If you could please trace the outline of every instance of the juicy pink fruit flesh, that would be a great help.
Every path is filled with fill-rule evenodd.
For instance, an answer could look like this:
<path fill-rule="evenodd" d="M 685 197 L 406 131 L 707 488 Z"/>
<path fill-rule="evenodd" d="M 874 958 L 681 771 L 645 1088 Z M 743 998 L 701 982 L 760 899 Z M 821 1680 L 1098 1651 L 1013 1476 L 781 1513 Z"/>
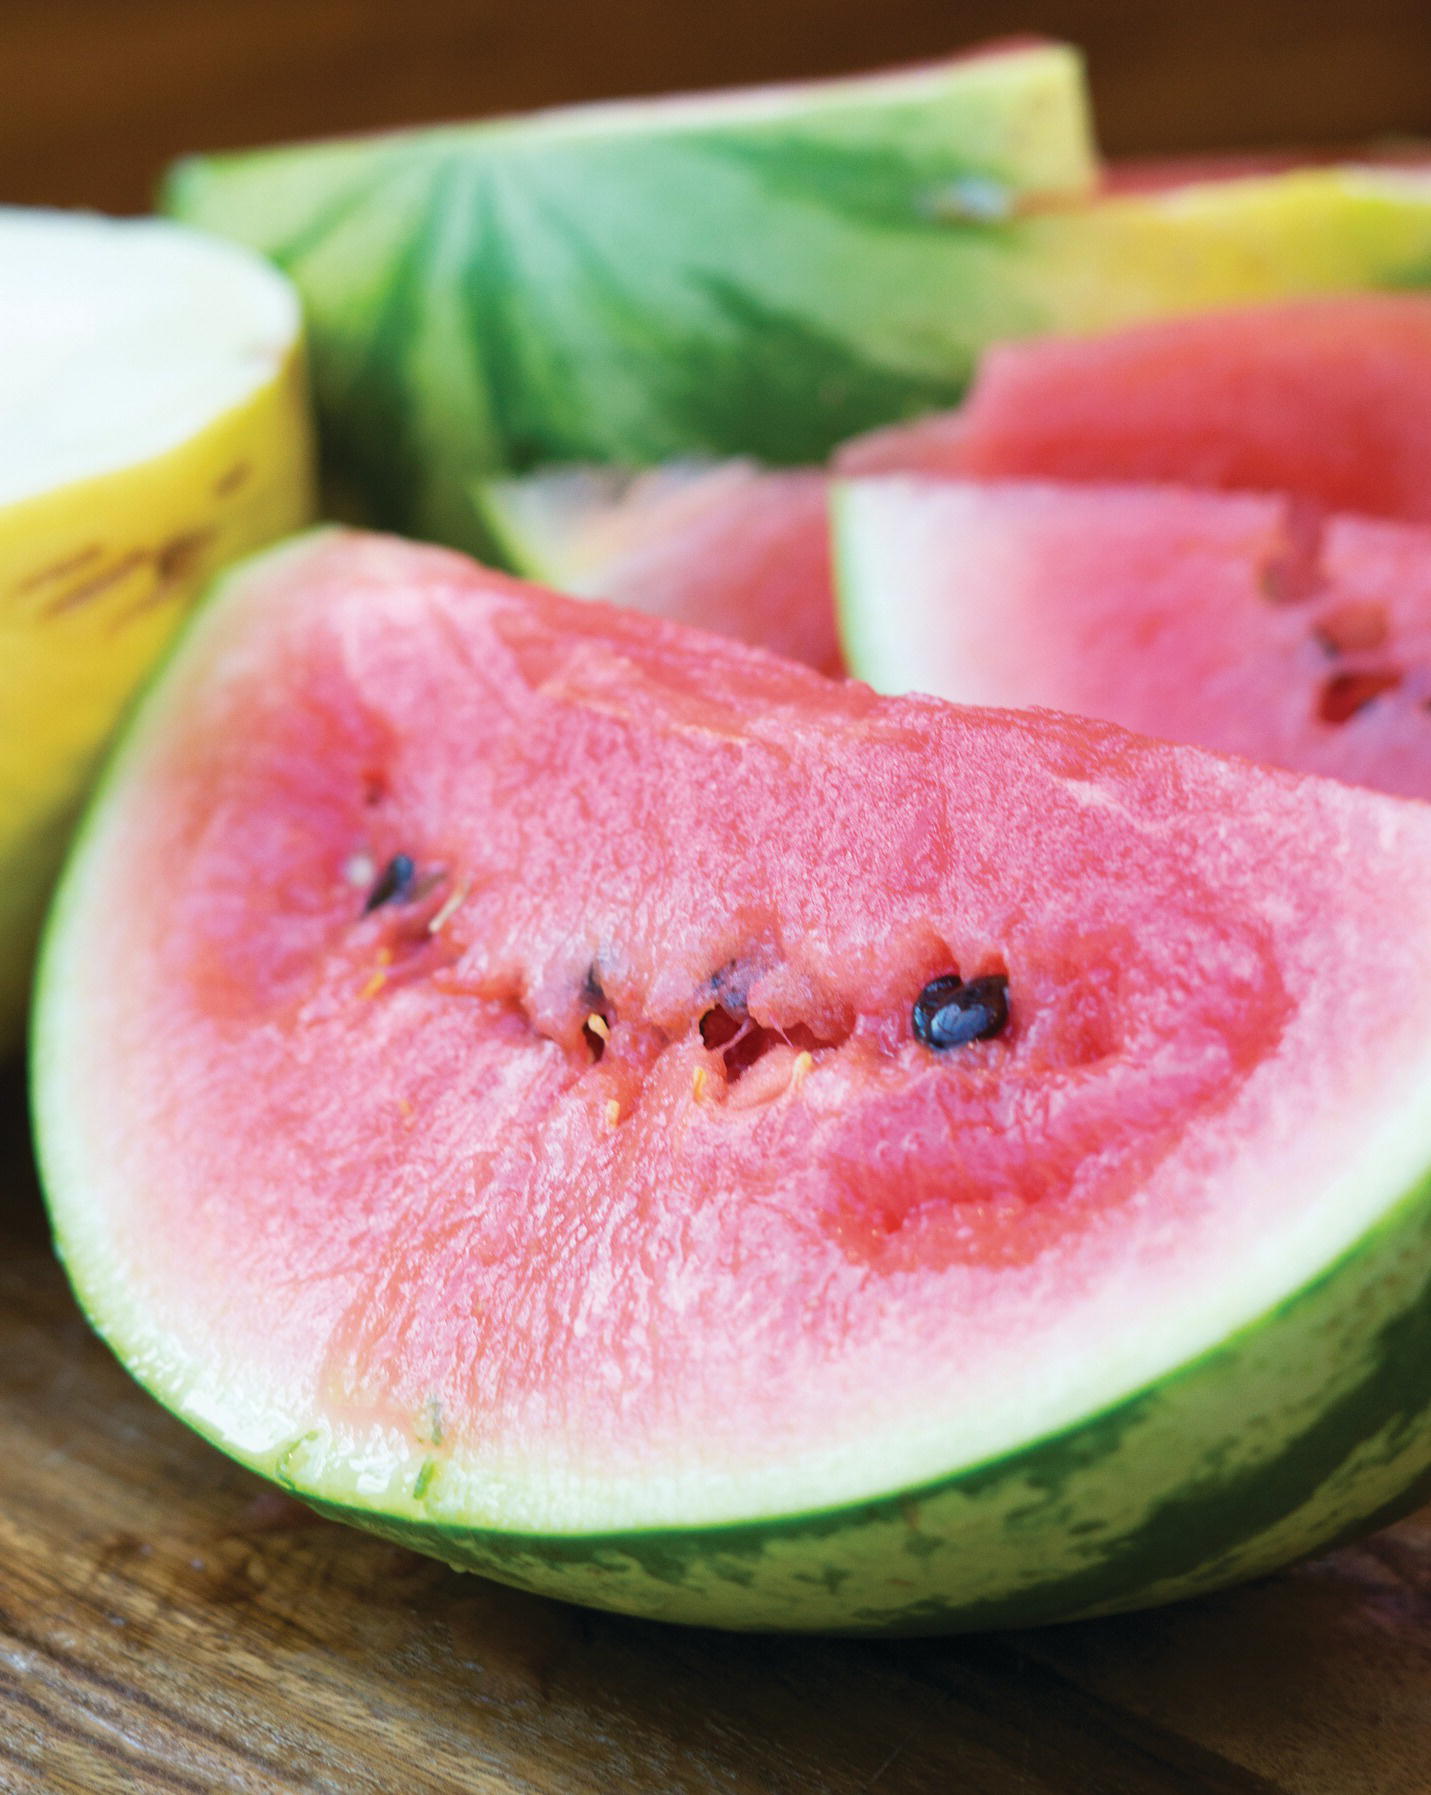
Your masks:
<path fill-rule="evenodd" d="M 1351 1116 L 1389 1111 L 1431 1023 L 1431 811 L 1153 743 L 1096 723 L 884 699 L 715 638 L 524 588 L 442 551 L 336 533 L 300 544 L 249 572 L 245 602 L 216 605 L 129 747 L 62 904 L 66 976 L 91 975 L 54 1010 L 55 1085 L 87 1120 L 65 1137 L 103 1218 L 102 1255 L 199 1418 L 255 1446 L 315 1412 L 476 1454 L 495 1478 L 538 1463 L 548 1488 L 586 1477 L 627 1483 L 654 1509 L 674 1465 L 709 1479 L 857 1443 L 864 1476 L 920 1417 L 957 1415 L 977 1447 L 986 1412 L 963 1393 L 995 1388 L 1023 1432 L 1059 1415 L 1095 1341 L 1116 1361 L 1133 1303 L 1175 1354 L 1221 1298 L 1229 1258 L 1285 1289 L 1326 1259 L 1330 1179 Z M 910 1008 L 926 980 L 1006 972 L 1012 1018 L 1003 1035 L 938 1055 L 912 1037 Z M 383 867 L 410 855 L 412 892 L 364 913 Z"/>
<path fill-rule="evenodd" d="M 1322 508 L 1431 523 L 1431 299 L 1412 295 L 1370 294 L 1251 307 L 1151 323 L 1101 336 L 999 344 L 987 353 L 963 407 L 852 440 L 835 458 L 844 475 L 914 471 L 971 478 L 1044 478 L 1074 481 L 1164 481 L 1211 488 L 1288 492 Z"/>
<path fill-rule="evenodd" d="M 981 479 L 1048 478 L 1075 482 L 1156 481 L 1205 488 L 1282 492 L 1298 498 L 1309 527 L 1326 507 L 1407 520 L 1431 521 L 1431 300 L 1416 296 L 1366 295 L 1262 306 L 1144 325 L 1090 338 L 1037 340 L 994 346 L 964 407 L 853 439 L 834 458 L 840 474 L 913 473 Z M 733 461 L 690 480 L 648 475 L 602 518 L 600 548 L 578 590 L 757 643 L 827 671 L 839 671 L 824 476 L 815 470 L 767 472 Z M 1338 749 L 1313 764 L 1335 774 Z M 1195 728 L 1187 740 L 1217 739 Z"/>
<path fill-rule="evenodd" d="M 733 460 L 680 478 L 661 471 L 635 478 L 624 496 L 601 516 L 599 554 L 591 554 L 589 573 L 571 586 L 586 596 L 606 597 L 627 607 L 762 646 L 829 673 L 840 670 L 832 594 L 826 479 L 816 470 L 762 471 L 756 465 Z"/>
<path fill-rule="evenodd" d="M 1131 729 L 1425 799 L 1431 791 L 1431 529 L 1335 515 L 1314 524 L 1284 499 L 1180 489 L 888 478 L 850 485 L 850 529 L 852 589 L 868 578 L 872 589 L 850 604 L 856 665 L 884 690 L 913 687 L 964 703 L 1050 706 L 1108 719 Z"/>

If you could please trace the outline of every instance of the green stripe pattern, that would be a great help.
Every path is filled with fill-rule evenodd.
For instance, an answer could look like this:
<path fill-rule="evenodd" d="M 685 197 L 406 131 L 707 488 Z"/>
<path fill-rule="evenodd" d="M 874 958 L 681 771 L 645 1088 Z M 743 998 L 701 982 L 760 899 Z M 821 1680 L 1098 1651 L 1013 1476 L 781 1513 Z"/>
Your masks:
<path fill-rule="evenodd" d="M 1087 200 L 1096 175 L 1079 63 L 1065 47 L 1036 46 L 905 73 L 704 100 L 573 109 L 518 119 L 191 160 L 172 171 L 165 201 L 179 217 L 267 252 L 299 285 L 309 314 L 320 415 L 330 467 L 358 494 L 369 520 L 483 551 L 492 547 L 472 499 L 474 479 L 558 461 L 647 465 L 677 456 L 751 455 L 775 464 L 818 460 L 844 436 L 955 402 L 989 341 L 1049 331 L 1096 331 L 1159 315 L 1307 293 L 1431 284 L 1431 172 L 1376 166 L 1322 167 Z"/>
<path fill-rule="evenodd" d="M 307 305 L 326 448 L 383 522 L 474 547 L 482 543 L 469 492 L 471 477 L 560 459 L 648 463 L 688 452 L 751 453 L 776 463 L 815 459 L 849 432 L 955 400 L 980 343 L 1038 323 L 1002 269 L 1015 245 L 1008 223 L 1028 209 L 1085 195 L 1095 176 L 1079 60 L 1066 47 L 1038 45 L 900 73 L 701 100 L 572 109 L 519 119 L 189 161 L 172 172 L 165 201 L 179 217 L 258 247 L 293 276 Z"/>

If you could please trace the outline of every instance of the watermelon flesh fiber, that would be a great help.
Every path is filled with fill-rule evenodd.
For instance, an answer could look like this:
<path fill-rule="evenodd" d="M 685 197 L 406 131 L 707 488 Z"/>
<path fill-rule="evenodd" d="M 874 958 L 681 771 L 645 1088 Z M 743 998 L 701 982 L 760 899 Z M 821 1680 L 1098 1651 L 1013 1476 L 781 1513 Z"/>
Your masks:
<path fill-rule="evenodd" d="M 1248 308 L 1159 323 L 1085 339 L 1048 339 L 995 347 L 964 407 L 852 439 L 833 458 L 837 478 L 894 473 L 993 481 L 1148 482 L 1290 495 L 1296 505 L 1274 532 L 1288 539 L 1272 558 L 1314 579 L 1322 515 L 1337 510 L 1414 522 L 1431 520 L 1431 300 L 1412 296 L 1363 295 Z M 532 578 L 758 643 L 831 672 L 840 668 L 824 477 L 815 469 L 771 471 L 738 461 L 674 464 L 638 475 L 603 469 L 550 469 L 526 478 L 477 484 L 477 507 L 514 569 Z M 1259 735 L 1255 713 L 1235 733 L 1200 731 L 1194 709 L 1183 739 L 1249 752 L 1295 768 L 1384 783 L 1360 747 L 1344 769 L 1327 741 L 1303 758 L 1285 730 Z M 1215 506 L 1202 513 L 1174 507 L 1169 525 L 1223 534 Z M 1420 625 L 1404 604 L 1396 617 L 1404 654 L 1414 654 Z M 1149 585 L 1150 593 L 1176 586 L 1174 533 L 1162 549 L 1169 570 Z M 1035 685 L 1022 694 L 1002 687 L 997 702 L 1043 702 Z M 1158 683 L 1155 660 L 1126 683 Z M 1086 524 L 1112 514 L 1111 502 L 1083 512 Z M 1252 640 L 1267 620 L 1251 614 L 1241 629 Z M 1421 793 L 1400 774 L 1386 788 Z M 862 647 L 853 670 L 867 673 Z M 1001 514 L 1012 528 L 1018 507 Z M 1151 545 L 1144 570 L 1159 561 Z"/>
<path fill-rule="evenodd" d="M 334 534 L 305 541 L 238 574 L 211 604 L 120 755 L 66 882 L 47 948 L 35 1062 L 41 1157 L 64 1256 L 90 1314 L 148 1386 L 228 1450 L 308 1499 L 459 1563 L 604 1605 L 734 1625 L 936 1627 L 1046 1618 L 1188 1592 L 1308 1550 L 1402 1499 L 1426 1470 L 1422 1252 L 1431 997 L 1431 819 L 1420 807 L 1144 742 L 1102 725 L 885 700 L 713 638 L 525 589 L 442 551 Z M 1001 1036 L 937 1055 L 910 1036 L 910 1004 L 930 978 L 1005 973 L 1013 1017 Z M 1159 1512 L 1182 1516 L 1149 1551 Z"/>
<path fill-rule="evenodd" d="M 1163 487 L 1071 486 L 1045 482 L 972 482 L 888 476 L 847 483 L 837 501 L 842 606 L 849 659 L 881 691 L 923 690 L 966 704 L 1048 705 L 1114 721 L 1145 734 L 1191 742 L 1424 800 L 1431 788 L 1431 530 L 1360 517 L 1314 519 L 1275 497 Z"/>
<path fill-rule="evenodd" d="M 1245 308 L 1141 325 L 1105 335 L 996 345 L 988 352 L 963 407 L 869 434 L 842 447 L 834 460 L 842 475 L 915 472 L 983 479 L 1037 478 L 1089 482 L 1171 482 L 1215 489 L 1287 492 L 1329 510 L 1431 523 L 1431 300 L 1415 295 L 1367 294 Z"/>

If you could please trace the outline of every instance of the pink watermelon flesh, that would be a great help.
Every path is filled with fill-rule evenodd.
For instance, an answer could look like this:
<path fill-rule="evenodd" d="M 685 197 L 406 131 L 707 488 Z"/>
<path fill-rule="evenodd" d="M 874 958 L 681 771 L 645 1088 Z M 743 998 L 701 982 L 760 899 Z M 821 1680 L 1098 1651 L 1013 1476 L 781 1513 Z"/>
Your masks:
<path fill-rule="evenodd" d="M 1378 294 L 1253 307 L 1152 323 L 1102 336 L 1009 343 L 989 350 L 963 408 L 855 438 L 835 458 L 845 475 L 916 471 L 969 478 L 1044 478 L 1074 481 L 1166 481 L 1211 488 L 1287 492 L 1323 508 L 1419 522 L 1431 522 L 1431 298 Z"/>
<path fill-rule="evenodd" d="M 605 597 L 629 607 L 765 647 L 830 673 L 841 666 L 834 615 L 826 479 L 816 470 L 764 472 L 755 464 L 732 460 L 686 477 L 640 475 L 601 518 L 601 556 L 578 586 L 584 596 Z"/>
<path fill-rule="evenodd" d="M 732 1479 L 779 1464 L 782 1496 L 812 1506 L 945 1467 L 952 1439 L 977 1458 L 1107 1398 L 1123 1364 L 1167 1363 L 1309 1275 L 1367 1222 L 1335 1170 L 1369 1149 L 1361 1120 L 1412 1102 L 1431 1025 L 1431 811 L 1152 742 L 1095 722 L 887 699 L 709 636 L 525 588 L 444 551 L 331 532 L 269 558 L 213 603 L 117 764 L 59 911 L 69 985 L 49 1002 L 49 1101 L 89 1123 L 51 1133 L 104 1229 L 92 1275 L 145 1321 L 135 1357 L 184 1387 L 190 1416 L 256 1453 L 314 1411 L 363 1437 L 471 1457 L 535 1526 L 541 1491 L 613 1490 L 604 1515 L 722 1514 Z M 1002 1034 L 938 1054 L 913 1037 L 910 1008 L 930 979 L 1006 975 L 1011 1019 Z M 1371 1211 L 1421 1172 L 1386 1150 Z M 1276 521 L 1254 504 L 1232 508 L 1246 537 Z"/>
<path fill-rule="evenodd" d="M 1109 719 L 1132 729 L 1421 798 L 1431 797 L 1431 529 L 1355 517 L 1331 517 L 1312 527 L 1296 505 L 1273 497 L 1203 493 L 1172 487 L 1088 487 L 1036 482 L 981 483 L 890 478 L 849 487 L 853 656 L 861 672 L 886 689 L 916 688 L 969 704 L 1051 706 Z"/>
<path fill-rule="evenodd" d="M 967 478 L 1049 477 L 1072 481 L 1155 480 L 1209 488 L 1286 492 L 1299 498 L 1307 531 L 1326 507 L 1394 518 L 1431 521 L 1431 301 L 1417 297 L 1374 295 L 1253 308 L 1148 325 L 1089 339 L 1050 339 L 997 346 L 987 354 L 965 407 L 854 439 L 835 458 L 840 473 L 921 472 Z M 825 671 L 838 671 L 825 483 L 818 471 L 768 472 L 734 461 L 683 481 L 657 475 L 636 481 L 601 519 L 601 548 L 579 590 L 772 648 Z M 1174 185 L 1199 164 L 1171 164 L 1163 177 Z"/>

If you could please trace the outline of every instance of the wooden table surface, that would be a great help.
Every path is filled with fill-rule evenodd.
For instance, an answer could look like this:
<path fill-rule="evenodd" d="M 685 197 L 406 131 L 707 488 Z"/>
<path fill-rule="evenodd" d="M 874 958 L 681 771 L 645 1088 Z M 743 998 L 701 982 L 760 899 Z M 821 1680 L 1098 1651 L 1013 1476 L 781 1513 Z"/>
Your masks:
<path fill-rule="evenodd" d="M 912 1795 L 1427 1795 L 1431 1788 L 1431 1509 L 1362 1544 L 1244 1589 L 1159 1612 L 1004 1636 L 880 1643 L 726 1636 L 588 1613 L 472 1578 L 313 1516 L 218 1455 L 136 1388 L 88 1331 L 50 1255 L 25 1137 L 20 1082 L 0 1079 L 0 1790 L 6 1795 L 290 1795 Z"/>
<path fill-rule="evenodd" d="M 147 1791 L 425 1795 L 429 1791 L 545 1795 L 1431 1795 L 1431 1510 L 1362 1545 L 1242 1591 L 1149 1615 L 996 1638 L 884 1644 L 726 1637 L 622 1621 L 507 1591 L 318 1520 L 218 1456 L 135 1388 L 86 1329 L 50 1256 L 24 1132 L 22 1087 L 15 1072 L 0 1076 L 0 1791 L 5 1795 L 146 1795 Z M 663 0 L 499 6 L 480 0 L 250 0 L 194 6 L 186 0 L 3 0 L 6 100 L 0 114 L 0 200 L 141 209 L 165 160 L 184 150 L 626 92 L 822 72 L 931 54 L 1030 23 L 1029 8 L 971 0 L 953 14 L 938 0 L 729 0 L 720 8 Z M 1212 0 L 1196 8 L 1049 0 L 1035 22 L 1089 46 L 1104 140 L 1112 150 L 1149 152 L 1431 131 L 1431 18 L 1424 0 Z"/>

